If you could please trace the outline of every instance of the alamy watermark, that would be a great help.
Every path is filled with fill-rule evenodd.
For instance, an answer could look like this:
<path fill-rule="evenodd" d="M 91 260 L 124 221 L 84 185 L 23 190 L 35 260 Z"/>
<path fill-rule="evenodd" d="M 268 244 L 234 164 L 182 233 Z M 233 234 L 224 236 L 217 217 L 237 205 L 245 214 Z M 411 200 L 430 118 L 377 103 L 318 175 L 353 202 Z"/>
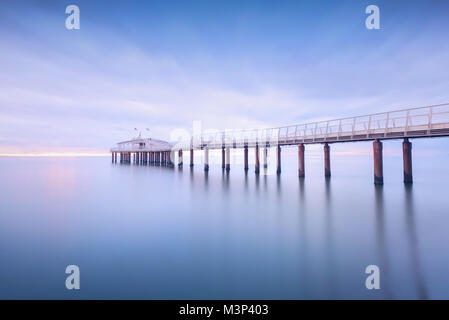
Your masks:
<path fill-rule="evenodd" d="M 76 5 L 70 5 L 66 7 L 66 11 L 65 11 L 69 16 L 66 18 L 65 25 L 68 30 L 79 30 L 80 28 L 80 10 L 78 6 Z"/>
<path fill-rule="evenodd" d="M 80 288 L 80 270 L 78 266 L 76 265 L 70 265 L 66 267 L 65 273 L 70 275 L 66 278 L 65 285 L 68 290 L 79 290 Z"/>
<path fill-rule="evenodd" d="M 374 5 L 370 5 L 366 7 L 365 13 L 370 15 L 366 18 L 365 23 L 365 25 L 368 30 L 374 30 L 372 29 L 379 30 L 380 28 L 380 10 L 378 6 Z"/>
<path fill-rule="evenodd" d="M 365 285 L 366 289 L 371 290 L 375 289 L 378 290 L 380 289 L 380 270 L 378 266 L 376 265 L 370 265 L 366 267 L 365 272 L 365 273 L 370 275 L 366 278 Z"/>

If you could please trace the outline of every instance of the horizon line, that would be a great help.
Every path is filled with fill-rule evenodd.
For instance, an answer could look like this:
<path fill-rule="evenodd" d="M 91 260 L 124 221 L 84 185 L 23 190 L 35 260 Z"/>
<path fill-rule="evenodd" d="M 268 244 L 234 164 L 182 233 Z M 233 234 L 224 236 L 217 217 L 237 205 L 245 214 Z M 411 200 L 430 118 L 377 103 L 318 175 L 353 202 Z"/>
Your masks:
<path fill-rule="evenodd" d="M 31 153 L 0 153 L 0 157 L 97 157 L 110 156 L 110 153 L 98 152 L 94 153 L 82 152 L 33 152 Z"/>

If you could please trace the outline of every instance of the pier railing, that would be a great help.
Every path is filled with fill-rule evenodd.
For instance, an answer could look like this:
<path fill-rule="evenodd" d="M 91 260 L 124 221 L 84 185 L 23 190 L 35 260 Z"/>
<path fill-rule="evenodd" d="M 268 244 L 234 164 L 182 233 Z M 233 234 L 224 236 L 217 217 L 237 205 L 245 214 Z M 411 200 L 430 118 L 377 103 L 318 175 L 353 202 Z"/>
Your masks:
<path fill-rule="evenodd" d="M 176 149 L 202 149 L 206 146 L 211 149 L 226 147 L 260 146 L 267 145 L 291 145 L 303 143 L 307 144 L 327 142 L 339 142 L 381 139 L 391 139 L 405 137 L 449 136 L 449 103 L 437 105 L 406 109 L 395 111 L 330 120 L 274 128 L 260 129 L 228 130 L 218 133 L 192 136 L 191 141 L 184 141 L 176 144 Z"/>

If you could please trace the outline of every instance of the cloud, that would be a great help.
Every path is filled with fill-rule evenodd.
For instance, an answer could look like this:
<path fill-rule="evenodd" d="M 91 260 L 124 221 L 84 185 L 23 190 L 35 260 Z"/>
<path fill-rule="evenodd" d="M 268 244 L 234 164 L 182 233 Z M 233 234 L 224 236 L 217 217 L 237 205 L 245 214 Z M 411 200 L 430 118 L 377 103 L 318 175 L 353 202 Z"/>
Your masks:
<path fill-rule="evenodd" d="M 187 24 L 185 33 L 171 33 L 169 26 L 160 25 L 157 30 L 166 30 L 167 40 L 150 28 L 135 30 L 131 28 L 137 22 L 120 20 L 123 25 L 100 20 L 82 25 L 81 32 L 72 33 L 56 28 L 61 22 L 45 7 L 35 18 L 46 18 L 38 28 L 11 8 L 5 21 L 11 26 L 0 31 L 5 40 L 0 55 L 0 152 L 19 151 L 76 150 L 83 149 L 105 151 L 117 141 L 131 138 L 135 133 L 134 128 L 150 128 L 152 137 L 167 139 L 175 128 L 191 129 L 193 120 L 201 120 L 204 128 L 226 129 L 233 128 L 256 128 L 289 125 L 449 101 L 449 81 L 445 72 L 449 67 L 449 46 L 445 40 L 446 34 L 428 25 L 421 25 L 411 38 L 406 25 L 390 24 L 390 29 L 376 34 L 358 28 L 356 23 L 321 21 L 316 29 L 311 29 L 313 39 L 308 36 L 304 25 L 282 25 L 282 18 L 286 13 L 277 11 L 276 32 L 268 32 L 261 21 L 243 21 L 227 32 L 228 21 L 213 22 L 221 30 L 196 29 Z M 347 5 L 328 18 L 342 18 L 351 7 Z M 239 33 L 260 35 L 246 44 L 244 36 L 238 37 Z M 295 16 L 288 14 L 291 24 Z M 293 38 L 297 33 L 302 42 Z M 188 33 L 189 39 L 179 39 Z M 176 31 L 184 25 L 177 24 Z M 297 32 L 292 27 L 303 28 Z"/>

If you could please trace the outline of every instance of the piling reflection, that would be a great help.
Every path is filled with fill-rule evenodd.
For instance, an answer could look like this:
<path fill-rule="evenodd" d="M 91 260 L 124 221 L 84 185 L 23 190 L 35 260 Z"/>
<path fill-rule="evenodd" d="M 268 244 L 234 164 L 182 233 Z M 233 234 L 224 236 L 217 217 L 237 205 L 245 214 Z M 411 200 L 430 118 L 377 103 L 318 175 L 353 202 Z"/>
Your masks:
<path fill-rule="evenodd" d="M 305 206 L 305 183 L 304 178 L 300 178 L 299 181 L 299 207 L 298 205 L 299 211 L 299 257 L 300 261 L 299 270 L 299 278 L 300 282 L 299 286 L 300 290 L 307 290 L 308 274 L 308 261 L 307 238 L 306 213 Z"/>
<path fill-rule="evenodd" d="M 345 270 L 337 270 L 340 263 L 347 258 L 352 263 L 357 263 L 357 258 L 346 256 L 342 258 L 336 240 L 347 236 L 342 235 L 339 202 L 336 198 L 339 193 L 339 181 L 327 176 L 316 191 L 314 182 L 298 177 L 296 188 L 296 201 L 292 201 L 291 196 L 293 178 L 280 175 L 258 175 L 250 176 L 245 172 L 231 173 L 225 170 L 221 170 L 221 177 L 200 169 L 195 176 L 193 168 L 190 168 L 190 180 L 197 197 L 209 193 L 212 197 L 216 186 L 221 187 L 220 211 L 224 213 L 222 224 L 224 233 L 231 232 L 234 226 L 227 219 L 236 217 L 227 213 L 236 209 L 236 203 L 248 203 L 258 206 L 257 213 L 270 207 L 276 218 L 267 229 L 280 236 L 289 229 L 285 221 L 292 221 L 291 212 L 299 212 L 295 222 L 299 224 L 297 230 L 297 244 L 295 256 L 297 260 L 296 276 L 299 281 L 297 288 L 303 297 L 313 297 L 316 291 L 322 298 L 338 299 L 340 296 L 345 297 L 345 276 L 339 276 Z M 384 299 L 391 299 L 402 294 L 393 286 L 391 266 L 395 257 L 389 255 L 393 250 L 387 236 L 387 208 L 385 202 L 385 191 L 383 185 L 375 185 L 372 199 L 375 215 L 374 238 L 364 239 L 374 241 L 369 257 L 374 259 L 369 263 L 379 265 L 381 272 L 381 289 L 379 293 Z M 415 208 L 412 185 L 406 185 L 404 190 L 405 234 L 410 253 L 404 257 L 409 260 L 418 298 L 427 300 L 428 294 L 421 266 L 415 220 Z M 351 230 L 349 226 L 345 231 L 349 235 Z M 316 264 L 321 264 L 324 269 L 317 268 Z M 243 195 L 242 201 L 235 200 Z M 352 210 L 350 205 L 343 209 Z M 368 223 L 367 229 L 374 227 Z M 213 207 L 212 203 L 208 203 L 208 207 Z M 317 245 L 316 238 L 321 238 Z M 213 199 L 209 197 L 204 203 Z M 232 189 L 230 185 L 234 178 Z M 392 209 L 391 214 L 396 213 Z"/>
<path fill-rule="evenodd" d="M 325 180 L 325 232 L 326 242 L 325 249 L 326 269 L 327 281 L 329 289 L 328 293 L 330 298 L 334 299 L 337 298 L 338 289 L 337 286 L 337 278 L 333 275 L 337 272 L 336 268 L 335 243 L 333 225 L 333 207 L 332 203 L 331 190 L 331 177 L 326 175 Z"/>
<path fill-rule="evenodd" d="M 229 171 L 223 170 L 222 171 L 222 190 L 227 194 L 229 191 L 230 182 L 229 181 Z"/>
<path fill-rule="evenodd" d="M 259 194 L 260 182 L 260 178 L 259 174 L 256 174 L 255 177 L 255 188 L 256 194 Z"/>
<path fill-rule="evenodd" d="M 281 197 L 282 193 L 281 176 L 279 173 L 277 176 L 276 174 L 276 191 L 278 198 Z"/>
<path fill-rule="evenodd" d="M 204 189 L 207 193 L 208 190 L 209 184 L 209 173 L 210 172 L 206 171 L 204 173 Z"/>
<path fill-rule="evenodd" d="M 410 251 L 410 261 L 412 269 L 412 272 L 417 291 L 417 295 L 419 299 L 428 299 L 428 295 L 426 285 L 424 279 L 422 270 L 418 244 L 418 238 L 416 230 L 415 219 L 415 214 L 413 198 L 413 184 L 404 184 L 405 198 L 405 214 L 407 235 Z"/>
<path fill-rule="evenodd" d="M 379 185 L 375 184 L 375 204 L 376 224 L 376 228 L 377 246 L 379 257 L 379 266 L 381 273 L 381 283 L 382 291 L 384 294 L 384 298 L 388 299 L 392 299 L 393 297 L 390 284 L 389 266 L 389 262 L 387 248 L 385 226 L 385 215 L 384 192 L 383 185 Z"/>
<path fill-rule="evenodd" d="M 245 169 L 244 176 L 244 187 L 245 195 L 248 195 L 249 190 L 248 189 L 248 173 Z"/>

